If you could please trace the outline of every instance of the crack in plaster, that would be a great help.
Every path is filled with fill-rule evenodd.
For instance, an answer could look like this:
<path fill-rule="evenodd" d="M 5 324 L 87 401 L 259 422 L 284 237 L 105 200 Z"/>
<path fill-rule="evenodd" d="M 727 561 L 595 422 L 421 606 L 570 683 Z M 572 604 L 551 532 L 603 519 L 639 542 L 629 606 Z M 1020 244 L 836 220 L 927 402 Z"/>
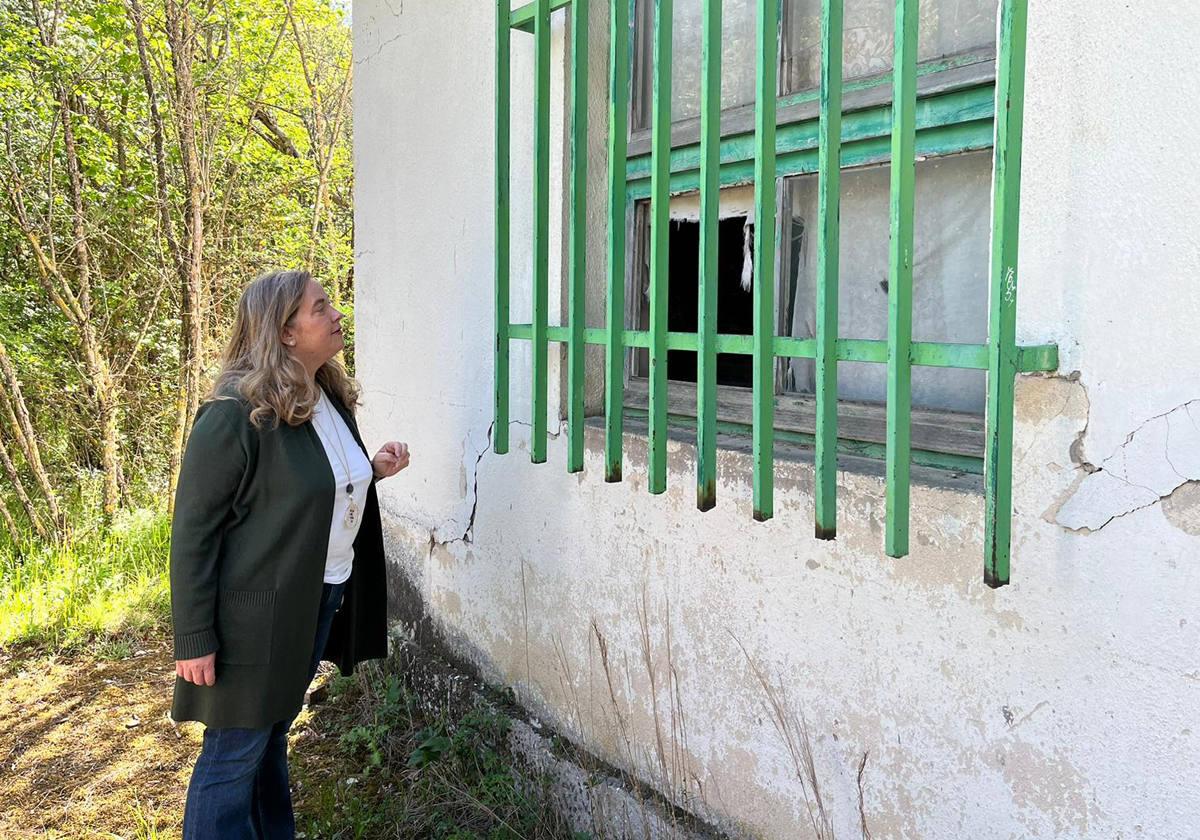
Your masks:
<path fill-rule="evenodd" d="M 491 449 L 495 424 L 494 420 L 488 427 L 485 444 L 475 457 L 470 496 L 472 500 L 471 508 L 467 523 L 460 536 L 452 537 L 448 539 L 439 539 L 437 534 L 455 522 L 455 518 L 449 518 L 436 526 L 429 529 L 429 553 L 431 558 L 436 547 L 447 548 L 455 543 L 470 545 L 473 541 L 473 531 L 478 508 L 479 496 L 479 464 Z"/>
<path fill-rule="evenodd" d="M 1069 459 L 1087 474 L 1095 473 L 1099 469 L 1086 459 L 1084 452 L 1085 440 L 1090 425 L 1091 413 L 1090 398 L 1085 387 L 1082 382 L 1082 377 L 1079 371 L 1075 371 L 1066 379 L 1079 385 L 1088 404 L 1084 414 L 1084 426 L 1077 434 L 1069 449 Z"/>
<path fill-rule="evenodd" d="M 467 525 L 463 532 L 462 536 L 442 543 L 443 547 L 453 542 L 461 542 L 469 545 L 472 541 L 473 533 L 479 498 L 479 464 L 491 448 L 495 423 L 494 421 L 489 425 L 485 445 L 476 457 L 472 478 L 472 506 Z"/>
<path fill-rule="evenodd" d="M 354 62 L 356 67 L 364 65 L 379 56 L 384 49 L 403 37 L 405 33 L 399 33 L 378 45 L 374 51 L 369 55 L 361 59 Z"/>
<path fill-rule="evenodd" d="M 432 559 L 435 550 L 439 547 L 444 549 L 456 543 L 471 545 L 473 541 L 473 532 L 478 509 L 479 497 L 479 465 L 492 447 L 495 424 L 494 420 L 488 427 L 485 444 L 475 457 L 470 496 L 472 500 L 471 508 L 467 523 L 461 535 L 442 540 L 437 535 L 456 520 L 451 518 L 439 524 L 431 524 L 397 512 L 389 510 L 390 515 L 406 521 L 428 532 L 428 558 Z M 561 422 L 558 432 L 548 433 L 548 438 L 556 441 L 563 431 Z M 520 421 L 510 421 L 510 425 L 521 425 L 531 428 L 531 424 Z"/>
<path fill-rule="evenodd" d="M 563 424 L 560 420 L 558 431 L 552 432 L 547 429 L 547 435 L 549 440 L 557 440 L 562 433 L 562 428 Z M 532 430 L 532 424 L 528 422 L 517 420 L 510 420 L 510 425 L 516 425 L 523 426 Z"/>
<path fill-rule="evenodd" d="M 1035 705 L 1030 711 L 1025 714 L 1018 720 L 1008 722 L 1010 730 L 1014 730 L 1020 727 L 1027 722 L 1038 712 L 1042 709 L 1050 706 L 1049 700 L 1042 700 Z M 1007 707 L 1004 707 L 1006 720 L 1011 716 L 1016 717 Z"/>
<path fill-rule="evenodd" d="M 1148 418 L 1129 433 L 1122 444 L 1096 467 L 1083 458 L 1083 442 L 1086 426 L 1071 447 L 1071 460 L 1088 473 L 1068 491 L 1068 496 L 1055 515 L 1055 521 L 1068 530 L 1087 533 L 1100 530 L 1114 520 L 1151 507 L 1168 498 L 1183 485 L 1200 479 L 1200 428 L 1192 411 L 1192 405 L 1200 406 L 1200 399 L 1195 399 Z M 1185 417 L 1190 429 L 1172 430 Z"/>

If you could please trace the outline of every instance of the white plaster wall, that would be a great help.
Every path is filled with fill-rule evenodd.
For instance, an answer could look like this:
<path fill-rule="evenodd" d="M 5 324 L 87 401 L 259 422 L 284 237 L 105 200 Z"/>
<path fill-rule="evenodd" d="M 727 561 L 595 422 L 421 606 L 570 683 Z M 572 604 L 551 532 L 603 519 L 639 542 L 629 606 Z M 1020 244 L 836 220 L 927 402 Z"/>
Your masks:
<path fill-rule="evenodd" d="M 361 0 L 355 7 L 358 373 L 366 388 L 363 424 L 368 438 L 409 440 L 414 465 L 382 488 L 390 549 L 453 645 L 544 718 L 604 758 L 678 795 L 689 807 L 743 835 L 773 838 L 812 837 L 800 782 L 755 667 L 790 716 L 805 716 L 824 801 L 839 837 L 858 837 L 857 767 L 867 750 L 862 806 L 874 837 L 926 838 L 1192 838 L 1200 836 L 1200 574 L 1200 497 L 1198 479 L 1200 360 L 1200 238 L 1193 220 L 1200 165 L 1185 144 L 1200 126 L 1187 98 L 1200 82 L 1200 69 L 1186 58 L 1200 31 L 1200 10 L 1192 4 L 1130 4 L 1113 0 L 1031 0 L 1019 325 L 1022 343 L 1059 342 L 1064 377 L 1024 377 L 1018 382 L 1013 584 L 995 592 L 982 585 L 982 500 L 968 483 L 914 488 L 911 557 L 892 561 L 882 553 L 883 483 L 870 469 L 840 475 L 841 519 L 834 544 L 812 539 L 811 466 L 783 458 L 777 468 L 776 519 L 751 521 L 749 458 L 729 449 L 719 455 L 718 508 L 702 515 L 694 507 L 694 450 L 685 442 L 671 443 L 669 492 L 647 495 L 643 438 L 630 430 L 624 483 L 604 484 L 600 435 L 590 432 L 584 474 L 565 474 L 565 434 L 551 440 L 547 465 L 528 463 L 528 351 L 514 343 L 512 454 L 491 454 L 493 8 L 464 0 Z M 513 316 L 528 310 L 532 71 L 528 36 L 513 34 Z M 556 13 L 554 48 L 560 75 L 565 16 Z M 561 144 L 556 144 L 553 193 L 561 201 Z M 605 4 L 593 2 L 593 33 L 604 28 Z M 559 78 L 551 118 L 563 124 Z M 561 270 L 561 252 L 552 249 L 552 277 Z M 601 221 L 591 246 L 603 247 Z"/>

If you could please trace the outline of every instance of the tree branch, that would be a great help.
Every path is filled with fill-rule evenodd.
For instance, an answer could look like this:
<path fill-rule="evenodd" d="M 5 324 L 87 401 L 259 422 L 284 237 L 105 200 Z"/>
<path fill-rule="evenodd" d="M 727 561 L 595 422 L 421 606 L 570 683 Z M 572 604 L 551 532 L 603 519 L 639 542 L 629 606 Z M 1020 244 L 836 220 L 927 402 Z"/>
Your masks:
<path fill-rule="evenodd" d="M 278 124 L 268 110 L 262 107 L 258 107 L 251 113 L 251 130 L 270 145 L 278 152 L 297 159 L 302 157 L 291 139 Z M 269 133 L 265 133 L 252 124 L 255 120 L 267 128 Z"/>

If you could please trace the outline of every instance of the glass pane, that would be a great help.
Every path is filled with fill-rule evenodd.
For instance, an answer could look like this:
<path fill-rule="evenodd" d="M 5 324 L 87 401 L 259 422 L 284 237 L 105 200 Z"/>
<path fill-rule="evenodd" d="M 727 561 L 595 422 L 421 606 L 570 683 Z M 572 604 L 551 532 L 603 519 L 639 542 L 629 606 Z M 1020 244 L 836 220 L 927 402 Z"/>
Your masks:
<path fill-rule="evenodd" d="M 755 50 L 756 16 L 754 0 L 724 0 L 722 22 L 722 109 L 755 102 Z M 702 39 L 701 0 L 675 0 L 674 9 L 673 55 L 674 59 L 672 86 L 673 97 L 672 118 L 678 120 L 700 115 Z"/>
<path fill-rule="evenodd" d="M 958 343 L 984 343 L 987 331 L 991 158 L 988 151 L 964 155 L 930 159 L 917 164 L 913 323 L 913 340 Z M 840 337 L 887 340 L 887 302 L 890 166 L 842 172 L 839 305 Z M 817 245 L 817 176 L 810 175 L 788 179 L 792 204 L 792 268 L 780 300 L 792 302 L 784 317 L 790 318 L 792 336 L 811 337 L 815 332 Z M 913 371 L 913 402 L 916 407 L 982 412 L 984 403 L 983 372 L 919 367 Z M 839 365 L 839 394 L 846 399 L 883 402 L 886 394 L 886 367 L 881 364 L 843 364 Z M 790 369 L 792 388 L 803 393 L 813 391 L 813 364 L 793 361 Z"/>
<path fill-rule="evenodd" d="M 722 50 L 722 109 L 754 103 L 755 98 L 755 43 L 756 23 L 755 0 L 724 0 Z M 702 40 L 701 0 L 674 0 L 672 89 L 672 119 L 676 121 L 700 116 Z M 653 48 L 652 44 L 653 0 L 637 0 L 637 44 L 635 94 L 638 101 L 634 110 L 634 128 L 648 128 L 652 96 Z"/>
<path fill-rule="evenodd" d="M 919 60 L 925 61 L 994 45 L 997 25 L 998 0 L 920 0 Z M 844 78 L 850 80 L 891 71 L 893 56 L 895 0 L 844 0 Z M 781 75 L 782 91 L 790 93 L 818 87 L 820 82 L 821 38 L 821 0 L 789 0 L 788 38 Z"/>
<path fill-rule="evenodd" d="M 923 61 L 989 47 L 995 43 L 998 0 L 920 0 L 919 58 Z M 895 0 L 844 0 L 844 75 L 848 80 L 888 72 L 892 67 Z M 755 49 L 756 21 L 754 0 L 724 0 L 722 51 L 722 108 L 726 109 L 755 102 Z M 701 0 L 674 0 L 672 107 L 673 121 L 699 116 L 702 45 Z M 780 69 L 780 91 L 789 94 L 819 86 L 821 0 L 786 0 L 786 35 Z M 637 0 L 637 53 L 635 128 L 647 128 L 651 91 L 653 0 Z"/>

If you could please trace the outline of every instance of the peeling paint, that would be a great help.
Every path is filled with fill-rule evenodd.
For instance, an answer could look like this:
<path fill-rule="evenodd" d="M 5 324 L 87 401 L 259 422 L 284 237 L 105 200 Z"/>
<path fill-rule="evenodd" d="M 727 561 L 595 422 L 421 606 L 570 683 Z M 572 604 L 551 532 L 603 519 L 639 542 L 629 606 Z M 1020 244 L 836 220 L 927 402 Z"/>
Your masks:
<path fill-rule="evenodd" d="M 1200 536 L 1200 481 L 1190 481 L 1183 484 L 1162 501 L 1163 512 L 1168 522 L 1183 532 L 1192 536 Z"/>
<path fill-rule="evenodd" d="M 1032 836 L 1062 836 L 1070 832 L 1087 837 L 1091 806 L 1087 783 L 1061 749 L 1043 750 L 1032 744 L 1017 741 L 1004 751 L 1003 765 L 1005 778 L 1011 789 L 1013 801 Z"/>

